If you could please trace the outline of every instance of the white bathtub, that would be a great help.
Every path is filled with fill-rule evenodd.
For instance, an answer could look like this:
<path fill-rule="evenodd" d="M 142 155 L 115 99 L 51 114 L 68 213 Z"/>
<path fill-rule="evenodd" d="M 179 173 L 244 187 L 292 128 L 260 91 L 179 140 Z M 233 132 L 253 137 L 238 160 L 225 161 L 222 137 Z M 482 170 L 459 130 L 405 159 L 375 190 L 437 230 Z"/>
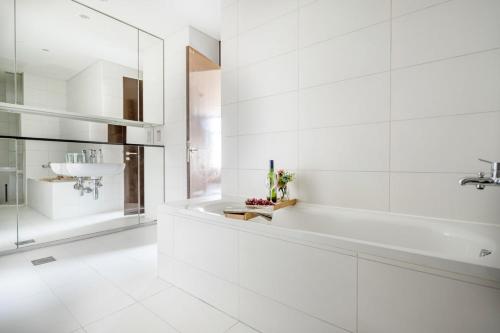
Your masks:
<path fill-rule="evenodd" d="M 159 275 L 263 332 L 478 332 L 500 332 L 500 227 L 485 224 L 461 222 L 368 211 L 301 204 L 275 212 L 272 223 L 260 218 L 247 222 L 226 219 L 221 212 L 226 207 L 236 207 L 242 205 L 230 200 L 193 200 L 176 203 L 162 208 L 159 219 Z M 488 250 L 492 254 L 480 256 L 481 250 Z"/>

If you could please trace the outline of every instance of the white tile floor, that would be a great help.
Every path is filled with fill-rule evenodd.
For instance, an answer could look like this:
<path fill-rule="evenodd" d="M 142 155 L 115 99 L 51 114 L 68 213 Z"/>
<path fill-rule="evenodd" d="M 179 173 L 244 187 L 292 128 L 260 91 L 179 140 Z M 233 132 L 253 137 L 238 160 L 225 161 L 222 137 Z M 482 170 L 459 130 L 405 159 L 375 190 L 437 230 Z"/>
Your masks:
<path fill-rule="evenodd" d="M 19 240 L 35 239 L 36 243 L 41 243 L 73 237 L 137 224 L 139 220 L 137 215 L 125 216 L 123 210 L 98 213 L 80 217 L 56 219 L 51 219 L 31 208 L 26 206 L 20 207 L 19 216 L 19 231 L 17 228 L 17 210 L 15 206 L 0 206 L 0 251 L 11 250 L 16 248 L 15 243 L 17 240 L 17 232 L 19 232 Z M 141 222 L 147 222 L 146 217 L 141 217 Z"/>
<path fill-rule="evenodd" d="M 0 332 L 18 333 L 100 332 L 141 333 L 157 332 L 168 333 L 172 332 L 185 333 L 255 333 L 256 331 L 238 322 L 233 318 L 163 281 L 156 277 L 156 226 L 151 226 L 115 234 L 8 256 L 0 257 Z M 53 255 L 57 261 L 33 267 L 30 260 Z"/>

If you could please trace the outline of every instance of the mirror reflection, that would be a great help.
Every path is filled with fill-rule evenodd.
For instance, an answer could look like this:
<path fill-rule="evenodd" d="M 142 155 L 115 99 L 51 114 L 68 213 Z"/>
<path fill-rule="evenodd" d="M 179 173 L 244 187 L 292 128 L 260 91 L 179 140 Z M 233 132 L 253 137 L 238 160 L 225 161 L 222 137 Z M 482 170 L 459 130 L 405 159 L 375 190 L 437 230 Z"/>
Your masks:
<path fill-rule="evenodd" d="M 163 40 L 72 1 L 68 0 L 17 0 L 15 13 L 13 0 L 2 0 L 0 4 L 0 50 L 0 102 L 22 104 L 32 107 L 108 119 L 123 119 L 158 124 L 163 124 Z M 113 129 L 104 124 L 66 119 L 46 118 L 36 115 L 22 114 L 21 135 L 28 137 L 55 138 L 107 142 L 109 137 L 114 135 Z M 131 128 L 124 143 L 148 143 L 148 132 L 140 128 Z M 4 130 L 0 129 L 0 135 L 6 135 Z M 37 124 L 37 129 L 31 128 L 33 124 Z"/>
<path fill-rule="evenodd" d="M 0 194 L 0 251 L 16 248 L 17 242 L 21 247 L 34 244 L 154 221 L 156 217 L 156 209 L 163 200 L 163 149 L 155 147 L 142 147 L 126 145 L 99 145 L 68 142 L 57 142 L 26 140 L 0 139 L 0 186 L 2 190 Z M 17 212 L 19 212 L 19 221 L 17 229 Z M 152 172 L 143 172 L 148 167 Z M 19 210 L 15 205 L 19 202 Z"/>

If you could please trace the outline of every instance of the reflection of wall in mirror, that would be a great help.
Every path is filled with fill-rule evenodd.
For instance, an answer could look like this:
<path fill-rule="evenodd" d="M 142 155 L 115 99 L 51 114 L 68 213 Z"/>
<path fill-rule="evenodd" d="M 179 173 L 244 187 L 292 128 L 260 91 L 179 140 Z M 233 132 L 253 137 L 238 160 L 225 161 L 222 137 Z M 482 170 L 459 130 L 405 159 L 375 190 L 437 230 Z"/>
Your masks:
<path fill-rule="evenodd" d="M 105 61 L 98 61 L 77 74 L 67 81 L 67 111 L 72 112 L 110 117 L 123 119 L 123 77 L 137 78 L 137 70 L 132 68 L 127 67 Z M 65 123 L 63 137 L 78 140 L 107 141 L 107 125 L 87 122 L 68 120 L 62 120 Z"/>
<path fill-rule="evenodd" d="M 143 93 L 144 121 L 147 122 L 159 124 L 163 123 L 163 43 L 154 43 L 153 45 L 141 51 L 142 65 L 142 69 L 140 78 L 143 80 Z"/>

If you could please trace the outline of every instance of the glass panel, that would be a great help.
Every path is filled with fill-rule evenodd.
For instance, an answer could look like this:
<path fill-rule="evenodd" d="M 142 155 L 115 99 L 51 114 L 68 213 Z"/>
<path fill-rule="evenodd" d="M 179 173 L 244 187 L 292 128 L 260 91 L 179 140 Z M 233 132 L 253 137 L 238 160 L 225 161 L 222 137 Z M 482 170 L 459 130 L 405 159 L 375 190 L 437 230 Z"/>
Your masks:
<path fill-rule="evenodd" d="M 189 198 L 220 194 L 221 148 L 221 108 L 220 71 L 219 66 L 194 49 L 189 48 L 188 56 L 189 60 L 189 145 Z"/>
<path fill-rule="evenodd" d="M 141 222 L 150 222 L 157 219 L 157 209 L 164 201 L 164 150 L 153 147 L 144 147 L 144 158 L 143 169 L 148 171 L 144 173 L 143 185 L 144 189 L 143 195 L 144 209 L 141 216 Z"/>
<path fill-rule="evenodd" d="M 163 63 L 164 65 L 163 53 L 164 45 L 163 40 L 141 31 L 139 33 L 139 77 L 143 84 L 143 93 L 139 96 L 142 97 L 143 115 L 143 121 L 150 123 L 163 124 L 163 97 L 164 91 L 163 86 L 164 72 Z"/>
<path fill-rule="evenodd" d="M 66 0 L 17 0 L 17 71 L 23 74 L 24 105 L 74 112 L 81 114 L 110 117 L 118 119 L 138 119 L 138 51 L 138 30 L 72 1 Z M 80 132 L 87 130 L 93 142 L 102 135 L 101 124 L 97 130 L 84 123 L 78 123 Z M 49 131 L 53 130 L 57 121 L 59 128 L 65 128 L 66 120 L 62 119 L 45 125 Z M 135 112 L 132 116 L 126 112 Z M 60 130 L 60 136 L 66 135 Z M 135 83 L 127 85 L 130 81 Z"/>
<path fill-rule="evenodd" d="M 15 35 L 15 11 L 14 0 L 0 0 L 0 102 L 9 103 L 15 103 L 15 79 L 14 75 L 15 69 L 15 43 L 14 39 Z"/>
<path fill-rule="evenodd" d="M 15 249 L 17 240 L 17 200 L 22 203 L 24 200 L 23 189 L 23 183 L 17 183 L 16 170 L 18 170 L 22 178 L 22 168 L 16 168 L 17 162 L 22 167 L 22 156 L 19 156 L 20 160 L 16 162 L 16 140 L 12 139 L 0 139 L 0 251 Z M 17 196 L 17 189 L 20 188 L 19 199 Z"/>
<path fill-rule="evenodd" d="M 24 246 L 77 236 L 123 227 L 137 225 L 139 221 L 137 198 L 140 198 L 136 184 L 138 175 L 137 171 L 130 163 L 125 163 L 125 169 L 109 175 L 100 176 L 96 175 L 82 178 L 80 183 L 76 177 L 56 175 L 48 165 L 49 160 L 54 168 L 59 163 L 64 164 L 76 153 L 87 152 L 87 161 L 91 160 L 91 156 L 96 156 L 98 162 L 102 159 L 103 165 L 114 164 L 118 165 L 123 164 L 128 152 L 133 148 L 137 151 L 138 147 L 115 145 L 101 145 L 65 142 L 52 142 L 27 140 L 21 146 L 26 157 L 24 177 L 26 181 L 25 191 L 27 195 L 26 202 L 20 205 L 19 214 L 19 241 L 29 241 Z M 157 178 L 155 183 L 151 185 L 153 194 L 163 198 L 163 181 Z M 163 156 L 163 148 L 151 147 L 154 156 Z M 126 204 L 135 201 L 135 205 L 130 207 Z M 100 185 L 95 192 L 96 182 Z M 131 183 L 128 178 L 134 179 Z"/>

